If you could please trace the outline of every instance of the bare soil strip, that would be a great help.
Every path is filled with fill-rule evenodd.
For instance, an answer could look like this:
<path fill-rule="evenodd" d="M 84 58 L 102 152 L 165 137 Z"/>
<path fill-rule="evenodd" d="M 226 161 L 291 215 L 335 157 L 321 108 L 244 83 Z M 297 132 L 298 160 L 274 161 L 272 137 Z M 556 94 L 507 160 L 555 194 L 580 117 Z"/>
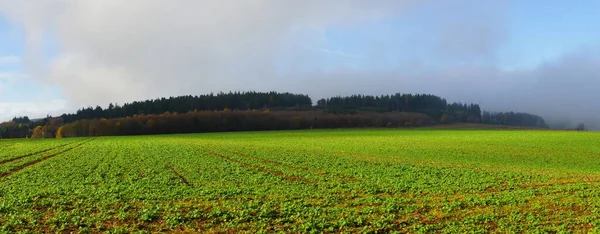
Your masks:
<path fill-rule="evenodd" d="M 94 139 L 86 141 L 84 139 L 83 141 L 79 141 L 77 142 L 81 142 L 77 145 L 62 151 L 44 157 L 37 160 L 32 161 L 11 169 L 10 171 L 0 173 L 0 178 L 7 177 L 26 168 L 37 164 L 67 152 L 79 147 L 93 140 Z"/>
<path fill-rule="evenodd" d="M 177 175 L 184 184 L 188 186 L 192 186 L 190 182 L 181 174 L 170 165 L 166 167 L 168 168 L 168 169 L 172 171 L 175 175 Z"/>
<path fill-rule="evenodd" d="M 215 152 L 214 151 L 198 148 L 197 149 L 201 151 L 220 158 L 243 165 L 244 166 L 257 169 L 261 171 L 262 172 L 270 174 L 281 177 L 287 179 L 291 181 L 297 181 L 302 182 L 308 184 L 313 184 L 315 183 L 311 181 L 297 176 L 293 176 L 287 175 L 281 172 L 277 171 L 270 170 L 266 168 L 251 164 L 241 161 L 235 159 Z"/>
<path fill-rule="evenodd" d="M 11 162 L 27 157 L 32 156 L 53 150 L 59 148 L 64 147 L 69 145 L 74 144 L 82 141 L 77 141 L 73 142 L 57 146 L 46 149 L 36 152 L 23 155 L 8 159 L 1 161 L 0 160 L 0 165 L 2 165 Z"/>

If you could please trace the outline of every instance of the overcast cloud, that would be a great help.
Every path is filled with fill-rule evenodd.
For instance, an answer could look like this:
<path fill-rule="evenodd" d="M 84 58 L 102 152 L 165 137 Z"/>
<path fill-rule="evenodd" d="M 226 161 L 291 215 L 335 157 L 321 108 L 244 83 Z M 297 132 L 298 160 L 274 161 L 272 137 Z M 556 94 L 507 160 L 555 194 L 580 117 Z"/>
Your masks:
<path fill-rule="evenodd" d="M 508 69 L 498 65 L 498 52 L 505 46 L 509 32 L 506 1 L 443 1 L 377 0 L 323 0 L 283 1 L 279 0 L 227 1 L 106 0 L 102 1 L 28 1 L 0 0 L 0 11 L 12 22 L 22 26 L 27 32 L 27 53 L 23 61 L 28 76 L 48 84 L 58 85 L 67 101 L 57 102 L 60 107 L 118 103 L 157 97 L 236 90 L 271 90 L 307 93 L 314 99 L 330 96 L 351 94 L 432 93 L 456 101 L 480 103 L 484 109 L 525 111 L 541 115 L 552 121 L 584 121 L 592 126 L 600 117 L 600 91 L 600 61 L 597 47 L 582 47 L 546 61 L 537 66 Z M 352 52 L 328 47 L 335 42 L 325 34 L 328 29 L 343 29 L 376 23 L 381 30 L 359 38 Z M 407 12 L 413 9 L 428 12 L 445 12 L 412 22 L 418 28 L 408 35 L 394 31 L 394 27 L 380 22 L 401 21 Z M 58 45 L 57 53 L 48 59 L 43 46 L 44 40 L 49 38 Z M 11 56 L 4 61 L 22 60 Z M 32 105 L 18 104 L 31 109 Z"/>

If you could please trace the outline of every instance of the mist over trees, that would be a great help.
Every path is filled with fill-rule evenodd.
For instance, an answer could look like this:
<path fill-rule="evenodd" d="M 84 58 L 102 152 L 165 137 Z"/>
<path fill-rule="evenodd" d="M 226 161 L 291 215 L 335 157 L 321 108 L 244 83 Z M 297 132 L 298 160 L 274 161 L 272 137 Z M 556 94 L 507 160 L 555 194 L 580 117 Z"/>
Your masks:
<path fill-rule="evenodd" d="M 579 123 L 576 127 L 575 130 L 580 131 L 585 131 L 586 129 L 585 125 L 583 123 Z"/>
<path fill-rule="evenodd" d="M 506 112 L 483 112 L 482 119 L 482 123 L 487 124 L 502 125 L 521 126 L 543 128 L 548 128 L 548 126 L 543 118 L 539 116 L 526 113 Z"/>
<path fill-rule="evenodd" d="M 14 117 L 11 121 L 17 124 L 27 124 L 31 123 L 31 120 L 26 116 L 22 116 L 18 117 Z"/>
<path fill-rule="evenodd" d="M 210 94 L 195 96 L 190 95 L 132 102 L 121 105 L 111 103 L 106 109 L 99 106 L 83 108 L 74 113 L 66 114 L 54 118 L 49 116 L 41 120 L 33 121 L 26 117 L 15 117 L 11 121 L 0 123 L 0 136 L 4 138 L 20 138 L 25 137 L 42 138 L 88 136 L 121 135 L 236 131 L 276 130 L 326 128 L 383 127 L 401 127 L 456 123 L 477 123 L 520 126 L 540 128 L 548 128 L 543 118 L 532 114 L 509 112 L 482 112 L 479 104 L 449 103 L 444 98 L 429 94 L 400 94 L 373 96 L 365 95 L 337 96 L 318 100 L 313 107 L 311 98 L 307 95 L 275 92 L 223 92 L 216 94 Z"/>
<path fill-rule="evenodd" d="M 366 95 L 339 96 L 326 99 L 317 100 L 316 108 L 323 108 L 335 112 L 341 112 L 350 110 L 361 111 L 390 112 L 412 112 L 425 114 L 437 120 L 441 123 L 464 122 L 479 123 L 481 118 L 481 108 L 476 104 L 449 103 L 443 98 L 429 94 L 403 94 L 397 93 L 393 95 L 372 96 Z"/>

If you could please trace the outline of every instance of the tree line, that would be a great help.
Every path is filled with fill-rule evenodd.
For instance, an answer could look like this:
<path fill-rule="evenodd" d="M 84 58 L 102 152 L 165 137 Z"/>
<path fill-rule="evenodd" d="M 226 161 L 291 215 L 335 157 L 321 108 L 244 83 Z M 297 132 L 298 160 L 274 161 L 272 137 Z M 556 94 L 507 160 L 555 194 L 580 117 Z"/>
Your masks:
<path fill-rule="evenodd" d="M 223 92 L 216 94 L 210 94 L 195 96 L 189 95 L 132 102 L 121 105 L 111 103 L 106 109 L 99 106 L 83 108 L 74 113 L 64 114 L 59 117 L 48 117 L 34 122 L 27 117 L 15 117 L 11 121 L 0 123 L 0 137 L 11 138 L 33 137 L 38 138 L 109 135 L 128 135 L 199 132 L 326 128 L 365 127 L 384 127 L 417 126 L 430 124 L 463 122 L 536 127 L 548 128 L 541 117 L 525 113 L 503 112 L 482 112 L 478 104 L 449 103 L 443 98 L 429 94 L 399 94 L 375 96 L 363 95 L 339 96 L 318 100 L 314 107 L 309 95 L 274 92 Z"/>
<path fill-rule="evenodd" d="M 211 94 L 195 96 L 190 95 L 156 99 L 127 103 L 121 106 L 117 104 L 109 104 L 108 108 L 104 109 L 100 106 L 83 108 L 72 114 L 64 114 L 59 117 L 66 123 L 84 119 L 115 118 L 137 115 L 160 114 L 167 112 L 172 112 L 183 113 L 194 110 L 204 111 L 205 110 L 222 110 L 226 108 L 233 110 L 243 110 L 275 108 L 309 107 L 312 106 L 312 100 L 308 95 L 287 93 L 271 92 L 234 92 L 224 93 L 223 92 L 216 94 Z"/>
<path fill-rule="evenodd" d="M 56 137 L 103 136 L 132 135 L 190 133 L 240 131 L 284 130 L 303 129 L 348 128 L 389 127 L 422 126 L 433 124 L 433 120 L 428 116 L 416 113 L 392 112 L 385 113 L 367 112 L 352 114 L 332 114 L 320 111 L 284 111 L 256 110 L 234 111 L 226 109 L 221 111 L 192 111 L 185 113 L 172 113 L 168 112 L 158 115 L 135 115 L 131 117 L 108 119 L 80 120 L 63 125 L 56 130 Z M 34 129 L 34 135 L 40 136 L 44 134 L 48 136 L 53 134 L 51 129 L 38 128 L 39 132 Z"/>
<path fill-rule="evenodd" d="M 512 112 L 483 112 L 482 117 L 482 123 L 486 124 L 503 125 L 520 126 L 542 128 L 548 128 L 548 126 L 543 118 L 539 116 L 531 114 L 526 113 Z"/>
<path fill-rule="evenodd" d="M 316 108 L 323 108 L 337 113 L 351 110 L 358 111 L 393 112 L 412 112 L 425 114 L 442 123 L 463 122 L 479 123 L 481 120 L 481 108 L 476 104 L 449 103 L 443 98 L 429 94 L 405 94 L 397 93 L 393 95 L 384 95 L 378 96 L 362 95 L 340 96 L 333 97 L 326 99 L 321 99 L 317 101 Z"/>
<path fill-rule="evenodd" d="M 53 120 L 58 125 L 57 119 L 49 116 L 40 120 L 34 121 L 30 120 L 26 115 L 21 117 L 14 117 L 11 121 L 0 123 L 0 138 L 18 138 L 31 137 L 33 130 L 34 129 L 40 126 L 46 126 L 50 125 Z"/>

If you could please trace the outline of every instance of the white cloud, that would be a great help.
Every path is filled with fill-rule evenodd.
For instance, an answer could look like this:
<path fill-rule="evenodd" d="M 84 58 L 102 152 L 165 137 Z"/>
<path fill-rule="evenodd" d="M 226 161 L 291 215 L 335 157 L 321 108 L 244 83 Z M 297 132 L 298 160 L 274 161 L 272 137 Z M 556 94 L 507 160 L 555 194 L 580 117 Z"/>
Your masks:
<path fill-rule="evenodd" d="M 217 0 L 194 1 L 138 0 L 71 1 L 67 0 L 28 1 L 0 0 L 0 10 L 15 23 L 22 25 L 27 31 L 27 55 L 23 60 L 27 68 L 27 76 L 58 85 L 72 103 L 78 106 L 130 101 L 164 96 L 236 90 L 274 90 L 307 93 L 315 98 L 340 94 L 380 94 L 396 92 L 417 92 L 438 94 L 452 100 L 482 103 L 485 109 L 529 111 L 550 116 L 566 116 L 571 119 L 600 118 L 600 109 L 595 102 L 600 96 L 594 88 L 599 87 L 600 67 L 598 63 L 598 51 L 566 55 L 533 69 L 502 70 L 496 63 L 496 53 L 504 44 L 510 31 L 507 27 L 506 1 L 489 1 L 331 0 L 288 0 L 259 0 L 251 1 Z M 417 29 L 409 33 L 395 32 L 366 36 L 361 43 L 362 50 L 350 50 L 357 55 L 331 49 L 326 33 L 327 28 L 351 28 L 357 25 L 400 18 L 407 8 L 419 10 L 419 17 L 415 17 L 406 25 L 418 25 Z M 43 63 L 41 42 L 44 35 L 51 35 L 60 50 L 51 63 Z M 359 54 L 365 54 L 368 61 L 360 66 L 347 66 L 346 62 Z M 323 53 L 339 55 L 341 61 L 324 60 Z"/>
<path fill-rule="evenodd" d="M 49 114 L 55 116 L 59 115 L 65 111 L 70 110 L 66 101 L 59 99 L 54 100 L 43 101 L 33 102 L 0 102 L 0 122 L 8 120 L 16 116 L 21 116 L 25 115 L 31 118 L 35 118 L 44 117 Z"/>
<path fill-rule="evenodd" d="M 24 73 L 12 72 L 0 72 L 0 81 L 4 80 L 8 81 L 12 81 L 19 80 L 27 78 L 27 75 L 23 74 Z"/>
<path fill-rule="evenodd" d="M 7 56 L 0 56 L 0 64 L 16 64 L 21 62 L 21 58 L 17 56 L 14 56 L 11 55 Z"/>
<path fill-rule="evenodd" d="M 362 21 L 377 20 L 396 15 L 414 1 L 408 0 L 337 0 L 325 1 L 317 0 L 295 1 L 264 0 L 248 1 L 187 1 L 137 0 L 121 1 L 117 0 L 95 1 L 23 1 L 0 0 L 0 10 L 16 22 L 25 26 L 28 37 L 28 55 L 26 59 L 33 77 L 45 77 L 45 81 L 60 85 L 74 102 L 82 104 L 102 104 L 112 101 L 128 101 L 159 96 L 247 89 L 263 90 L 263 83 L 285 82 L 285 78 L 277 77 L 274 71 L 282 56 L 287 60 L 302 57 L 303 63 L 315 59 L 317 50 L 308 59 L 303 49 L 307 44 L 312 48 L 319 48 L 324 41 L 312 40 L 321 36 L 324 28 L 332 26 L 343 26 Z M 52 64 L 39 64 L 40 42 L 45 32 L 52 35 L 61 50 Z M 299 33 L 308 33 L 308 37 L 298 38 Z"/>
<path fill-rule="evenodd" d="M 26 74 L 5 72 L 5 73 L 0 72 L 0 98 L 10 89 L 11 85 L 15 84 L 17 82 L 22 80 L 27 79 L 27 78 Z"/>
<path fill-rule="evenodd" d="M 348 53 L 341 51 L 331 50 L 323 48 L 320 48 L 319 51 L 324 53 L 336 55 L 345 57 L 354 58 L 365 58 L 365 56 L 354 54 Z"/>

